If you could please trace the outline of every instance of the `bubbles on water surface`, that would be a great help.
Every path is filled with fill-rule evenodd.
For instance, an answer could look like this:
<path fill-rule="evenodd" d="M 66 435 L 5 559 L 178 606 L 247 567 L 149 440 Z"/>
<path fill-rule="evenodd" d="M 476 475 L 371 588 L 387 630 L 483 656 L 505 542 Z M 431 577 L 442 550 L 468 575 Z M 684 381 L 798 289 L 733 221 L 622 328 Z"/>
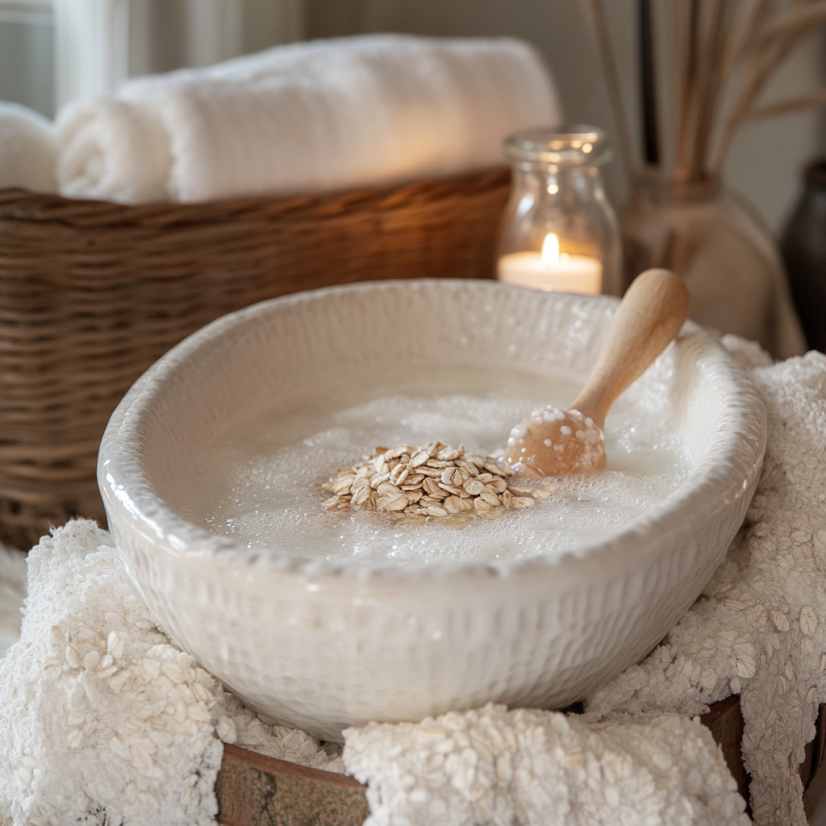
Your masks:
<path fill-rule="evenodd" d="M 598 475 L 555 479 L 553 495 L 529 510 L 509 511 L 494 519 L 478 519 L 460 527 L 448 521 L 398 526 L 379 513 L 325 513 L 318 485 L 342 466 L 349 466 L 378 445 L 423 444 L 437 439 L 489 455 L 503 448 L 510 428 L 535 407 L 551 402 L 563 406 L 575 395 L 573 384 L 562 382 L 551 388 L 531 377 L 520 383 L 487 380 L 485 387 L 443 378 L 444 388 L 425 381 L 311 416 L 299 411 L 291 417 L 266 416 L 211 448 L 211 459 L 225 476 L 224 494 L 210 505 L 204 522 L 214 532 L 231 536 L 251 549 L 295 557 L 319 559 L 350 559 L 362 563 L 395 564 L 446 561 L 500 561 L 544 555 L 556 559 L 616 533 L 673 492 L 689 470 L 676 437 L 667 430 L 668 415 L 630 402 L 620 403 L 609 418 L 606 438 L 610 469 Z"/>

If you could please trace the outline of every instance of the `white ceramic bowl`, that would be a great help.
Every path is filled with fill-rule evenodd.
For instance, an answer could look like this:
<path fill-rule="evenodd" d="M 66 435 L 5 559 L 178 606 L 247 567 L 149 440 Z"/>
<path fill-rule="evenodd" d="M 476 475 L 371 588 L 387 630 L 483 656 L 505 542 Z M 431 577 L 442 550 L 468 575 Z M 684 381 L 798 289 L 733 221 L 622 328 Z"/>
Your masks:
<path fill-rule="evenodd" d="M 539 375 L 588 371 L 616 304 L 614 300 L 538 293 L 491 282 L 425 281 L 358 285 L 305 293 L 261 304 L 213 323 L 169 352 L 136 383 L 112 416 L 101 446 L 98 476 L 110 524 L 128 572 L 162 629 L 263 715 L 335 739 L 346 726 L 372 720 L 407 720 L 495 700 L 517 706 L 558 707 L 580 698 L 650 651 L 701 593 L 742 522 L 758 479 L 765 443 L 765 410 L 749 381 L 715 342 L 691 325 L 642 380 L 651 392 L 672 394 L 675 424 L 690 456 L 691 472 L 678 491 L 615 537 L 556 564 L 539 559 L 494 566 L 481 563 L 374 569 L 290 559 L 290 536 L 279 537 L 272 556 L 245 550 L 203 528 L 203 496 L 217 482 L 201 459 L 204 445 L 219 431 L 243 427 L 254 412 L 318 397 L 331 382 L 369 383 L 392 377 L 400 364 L 505 368 L 518 364 L 517 353 L 536 352 L 529 369 Z"/>

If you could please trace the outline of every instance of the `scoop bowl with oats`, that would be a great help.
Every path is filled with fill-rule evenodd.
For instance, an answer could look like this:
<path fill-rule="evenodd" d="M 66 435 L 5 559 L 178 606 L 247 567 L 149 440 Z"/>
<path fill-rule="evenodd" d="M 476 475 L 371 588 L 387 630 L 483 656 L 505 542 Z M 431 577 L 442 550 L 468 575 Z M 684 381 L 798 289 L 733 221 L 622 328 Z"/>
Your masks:
<path fill-rule="evenodd" d="M 514 476 L 503 451 L 511 425 L 549 404 L 567 407 L 595 362 L 618 303 L 612 299 L 540 293 L 491 282 L 441 280 L 373 283 L 304 293 L 261 304 L 213 323 L 172 350 L 135 383 L 109 422 L 99 456 L 99 484 L 124 566 L 160 626 L 259 713 L 335 740 L 346 726 L 373 720 L 409 720 L 492 701 L 551 708 L 581 698 L 652 648 L 702 591 L 740 524 L 757 481 L 765 442 L 765 410 L 746 377 L 715 342 L 692 324 L 617 401 L 604 426 L 608 466 L 601 473 L 526 480 Z"/>

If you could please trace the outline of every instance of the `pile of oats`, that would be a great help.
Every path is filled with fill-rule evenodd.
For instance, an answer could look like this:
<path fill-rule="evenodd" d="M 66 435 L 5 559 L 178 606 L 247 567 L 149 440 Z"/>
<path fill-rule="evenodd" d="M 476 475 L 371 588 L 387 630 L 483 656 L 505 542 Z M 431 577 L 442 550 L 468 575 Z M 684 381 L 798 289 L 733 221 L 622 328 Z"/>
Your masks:
<path fill-rule="evenodd" d="M 506 509 L 519 509 L 533 506 L 536 500 L 549 497 L 548 486 L 519 484 L 512 480 L 513 471 L 506 463 L 494 457 L 467 454 L 463 447 L 454 448 L 440 442 L 421 447 L 406 445 L 392 449 L 379 447 L 359 465 L 340 469 L 322 488 L 333 495 L 322 504 L 327 511 L 362 510 L 385 512 L 398 517 L 441 518 L 454 516 L 481 515 L 490 516 Z"/>

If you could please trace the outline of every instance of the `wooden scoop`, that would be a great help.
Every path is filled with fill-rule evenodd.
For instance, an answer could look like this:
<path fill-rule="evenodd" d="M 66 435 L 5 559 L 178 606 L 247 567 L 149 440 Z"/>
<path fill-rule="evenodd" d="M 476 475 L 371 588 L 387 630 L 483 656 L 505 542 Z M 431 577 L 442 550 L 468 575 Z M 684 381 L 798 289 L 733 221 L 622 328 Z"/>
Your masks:
<path fill-rule="evenodd" d="M 506 457 L 516 470 L 530 476 L 556 475 L 600 470 L 605 466 L 604 423 L 610 407 L 620 394 L 638 378 L 677 335 L 687 317 L 689 300 L 688 291 L 680 278 L 668 270 L 652 269 L 642 273 L 634 280 L 617 310 L 608 340 L 588 381 L 568 411 L 550 406 L 533 411 L 529 419 L 514 427 L 508 440 Z"/>

